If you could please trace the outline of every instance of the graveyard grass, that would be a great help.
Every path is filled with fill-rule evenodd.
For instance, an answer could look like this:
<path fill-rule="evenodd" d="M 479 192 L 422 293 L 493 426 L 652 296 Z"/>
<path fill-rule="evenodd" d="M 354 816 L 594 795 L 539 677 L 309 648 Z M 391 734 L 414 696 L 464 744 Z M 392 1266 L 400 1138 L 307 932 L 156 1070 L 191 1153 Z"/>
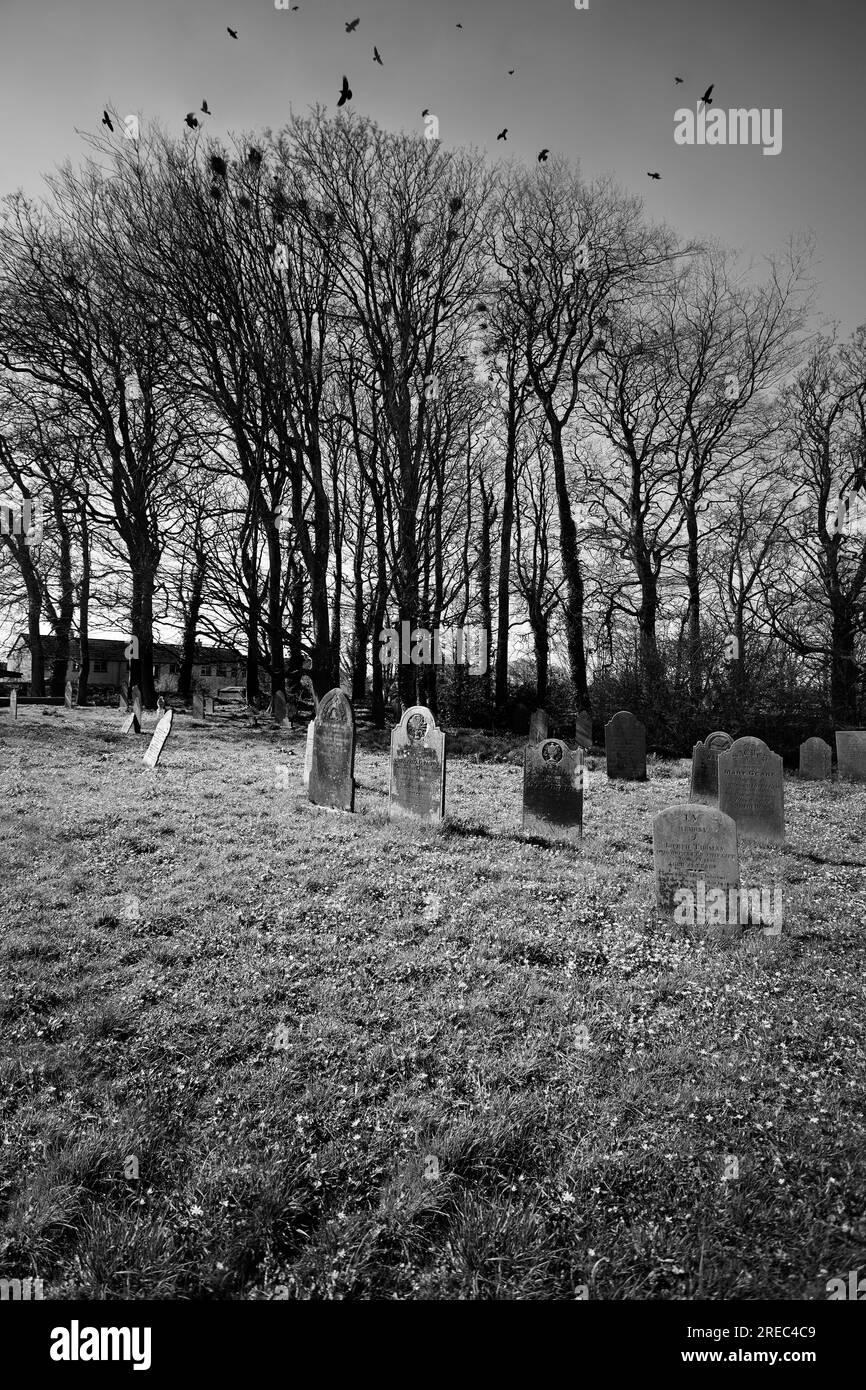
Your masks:
<path fill-rule="evenodd" d="M 141 766 L 146 739 L 119 736 L 117 712 L 26 709 L 0 727 L 3 893 L 0 1092 L 5 1107 L 0 1179 L 0 1277 L 42 1277 L 46 1298 L 549 1299 L 625 1299 L 825 1299 L 827 1281 L 861 1265 L 866 1234 L 862 1031 L 866 892 L 866 788 L 786 781 L 788 847 L 741 847 L 743 885 L 783 883 L 786 923 L 779 941 L 749 933 L 737 943 L 693 939 L 654 920 L 651 814 L 688 798 L 688 763 L 650 763 L 647 784 L 607 783 L 599 756 L 586 798 L 581 850 L 520 842 L 521 748 L 468 733 L 449 740 L 445 827 L 425 832 L 387 822 L 387 737 L 360 736 L 355 816 L 309 805 L 301 787 L 305 731 L 192 724 L 180 714 L 155 772 Z M 739 1179 L 723 1181 L 726 1154 L 738 1159 Z M 289 792 L 276 791 L 278 765 L 289 765 Z M 126 1156 L 138 1157 L 139 1180 L 123 1177 Z M 139 899 L 140 920 L 126 920 L 126 895 Z M 439 1160 L 438 1180 L 423 1176 L 429 1155 Z"/>

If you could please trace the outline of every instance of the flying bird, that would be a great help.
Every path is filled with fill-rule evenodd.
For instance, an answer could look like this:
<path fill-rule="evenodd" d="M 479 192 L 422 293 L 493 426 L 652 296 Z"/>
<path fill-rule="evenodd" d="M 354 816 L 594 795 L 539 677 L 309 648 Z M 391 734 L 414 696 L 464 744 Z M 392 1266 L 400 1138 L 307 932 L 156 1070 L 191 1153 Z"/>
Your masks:
<path fill-rule="evenodd" d="M 338 107 L 342 106 L 348 101 L 352 99 L 353 93 L 349 87 L 347 78 L 344 74 L 342 81 L 342 86 L 340 95 L 337 103 Z"/>
<path fill-rule="evenodd" d="M 377 47 L 374 44 L 373 53 L 373 60 L 380 65 L 382 65 L 382 60 Z"/>
<path fill-rule="evenodd" d="M 107 112 L 108 111 L 103 111 L 102 124 L 106 125 L 111 132 L 114 129 L 113 124 Z"/>
<path fill-rule="evenodd" d="M 201 113 L 208 115 L 212 114 L 209 108 L 208 104 L 207 99 L 203 99 L 201 107 Z"/>
<path fill-rule="evenodd" d="M 507 140 L 507 136 L 508 128 L 504 128 L 497 136 L 497 140 Z"/>
<path fill-rule="evenodd" d="M 462 29 L 463 27 L 462 23 L 457 23 L 455 27 L 459 29 Z"/>
<path fill-rule="evenodd" d="M 515 69 L 511 69 L 509 70 L 508 71 L 508 75 L 514 75 L 514 74 L 516 70 Z"/>
<path fill-rule="evenodd" d="M 188 112 L 185 118 L 185 121 L 189 128 L 193 129 L 197 128 L 199 124 L 195 115 L 193 112 Z"/>
<path fill-rule="evenodd" d="M 661 180 L 661 175 L 657 172 L 648 172 L 648 177 L 655 180 Z"/>
<path fill-rule="evenodd" d="M 715 84 L 710 84 L 701 98 L 701 101 L 705 104 L 711 104 L 712 100 L 711 94 Z"/>
<path fill-rule="evenodd" d="M 539 153 L 537 157 L 537 162 L 546 162 L 548 158 L 549 152 L 549 148 L 543 148 Z"/>
<path fill-rule="evenodd" d="M 226 162 L 221 156 L 215 155 L 210 155 L 210 165 L 213 173 L 223 179 L 227 179 L 227 166 Z"/>
<path fill-rule="evenodd" d="M 421 114 L 423 119 L 425 117 L 429 114 L 429 108 L 424 108 Z"/>
<path fill-rule="evenodd" d="M 683 84 L 684 79 L 680 77 L 675 77 L 675 85 L 679 85 Z"/>
<path fill-rule="evenodd" d="M 227 27 L 227 32 L 234 40 L 238 40 L 238 34 L 235 30 L 228 26 Z"/>
<path fill-rule="evenodd" d="M 347 33 L 353 32 L 357 27 L 359 23 L 359 18 L 352 21 L 345 24 L 345 29 Z"/>

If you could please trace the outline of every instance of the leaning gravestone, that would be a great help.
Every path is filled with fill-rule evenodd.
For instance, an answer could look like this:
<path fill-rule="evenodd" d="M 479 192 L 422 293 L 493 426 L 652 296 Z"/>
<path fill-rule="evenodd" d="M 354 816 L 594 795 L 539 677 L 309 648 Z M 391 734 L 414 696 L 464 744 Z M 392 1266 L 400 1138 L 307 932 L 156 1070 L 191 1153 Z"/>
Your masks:
<path fill-rule="evenodd" d="M 645 727 L 630 711 L 618 711 L 605 727 L 605 740 L 607 775 L 609 779 L 646 781 L 646 736 Z"/>
<path fill-rule="evenodd" d="M 531 715 L 528 739 L 530 744 L 538 744 L 547 739 L 549 727 L 549 716 L 547 711 L 543 709 L 536 709 Z"/>
<path fill-rule="evenodd" d="M 354 718 L 351 702 L 342 690 L 335 688 L 328 692 L 319 703 L 314 723 L 312 758 L 308 788 L 308 799 L 316 805 L 349 811 L 354 811 L 354 773 L 355 739 Z"/>
<path fill-rule="evenodd" d="M 159 720 L 155 728 L 150 744 L 143 757 L 143 761 L 149 768 L 155 768 L 172 726 L 173 710 L 168 709 Z"/>
<path fill-rule="evenodd" d="M 274 695 L 273 702 L 273 716 L 276 722 L 281 725 L 286 721 L 287 713 L 287 703 L 285 695 L 281 690 L 277 690 Z"/>
<path fill-rule="evenodd" d="M 65 707 L 70 709 L 73 708 L 73 688 L 71 682 L 67 682 L 65 688 L 65 694 L 64 699 L 65 703 Z"/>
<path fill-rule="evenodd" d="M 839 780 L 866 782 L 866 730 L 860 729 L 836 730 L 837 771 Z"/>
<path fill-rule="evenodd" d="M 829 744 L 819 737 L 811 737 L 799 745 L 799 775 L 802 780 L 831 780 L 832 774 L 832 751 Z"/>
<path fill-rule="evenodd" d="M 563 741 L 552 739 L 533 744 L 530 734 L 530 742 L 524 753 L 523 809 L 522 826 L 524 834 L 549 839 L 557 838 L 579 843 L 582 834 L 583 786 L 583 751 L 571 752 Z"/>
<path fill-rule="evenodd" d="M 729 750 L 720 755 L 718 765 L 719 787 L 719 810 L 735 819 L 739 838 L 762 839 L 784 844 L 785 838 L 783 772 L 782 758 L 770 750 L 762 740 L 754 737 L 744 737 L 735 741 Z"/>
<path fill-rule="evenodd" d="M 677 921 L 699 926 L 722 926 L 728 922 L 729 889 L 739 890 L 738 836 L 736 823 L 730 816 L 714 808 L 698 804 L 690 804 L 666 809 L 653 817 L 653 851 L 657 908 L 663 913 L 676 916 Z M 738 923 L 737 911 L 733 920 Z"/>
<path fill-rule="evenodd" d="M 305 753 L 303 779 L 305 788 L 309 788 L 310 772 L 312 766 L 313 752 L 313 744 L 315 729 L 315 719 L 309 721 L 307 735 Z"/>
<path fill-rule="evenodd" d="M 399 724 L 392 730 L 390 757 L 389 819 L 409 818 L 428 823 L 440 822 L 444 815 L 445 783 L 445 733 L 436 728 L 434 716 L 427 707 L 413 706 L 405 709 Z"/>
<path fill-rule="evenodd" d="M 193 692 L 192 703 L 192 718 L 198 721 L 203 721 L 205 716 L 205 710 L 204 699 L 200 691 Z"/>
<path fill-rule="evenodd" d="M 733 740 L 726 732 L 718 731 L 709 735 L 705 741 L 699 741 L 694 745 L 693 753 L 689 802 L 718 806 L 718 761 L 719 755 L 731 748 Z"/>
<path fill-rule="evenodd" d="M 141 731 L 140 722 L 134 710 L 132 710 L 122 722 L 120 732 L 124 735 L 133 732 L 138 735 Z"/>
<path fill-rule="evenodd" d="M 590 714 L 585 711 L 578 711 L 576 717 L 575 740 L 577 745 L 585 750 L 589 750 L 592 745 L 592 719 Z"/>
<path fill-rule="evenodd" d="M 9 701 L 10 715 L 13 720 L 17 720 L 17 711 L 18 697 L 17 690 L 13 689 L 10 692 Z"/>

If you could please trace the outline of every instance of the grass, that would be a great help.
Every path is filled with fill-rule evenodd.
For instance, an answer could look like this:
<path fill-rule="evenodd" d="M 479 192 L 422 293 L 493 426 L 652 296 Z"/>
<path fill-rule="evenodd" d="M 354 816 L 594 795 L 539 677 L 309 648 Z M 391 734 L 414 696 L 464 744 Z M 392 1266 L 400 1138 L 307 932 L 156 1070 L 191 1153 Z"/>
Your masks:
<path fill-rule="evenodd" d="M 579 852 L 520 840 L 520 749 L 462 735 L 448 769 L 446 826 L 436 832 L 389 825 L 386 756 L 380 735 L 358 751 L 356 815 L 332 814 L 308 804 L 302 786 L 304 730 L 288 735 L 231 718 L 199 728 L 180 714 L 155 773 L 140 763 L 146 740 L 117 736 L 118 713 L 26 710 L 0 719 L 3 891 L 0 987 L 0 1098 L 0 1278 L 40 1276 L 50 1298 L 537 1299 L 604 1299 L 826 1299 L 826 1281 L 857 1268 L 866 1241 L 862 1039 L 866 882 L 866 789 L 786 781 L 788 847 L 741 846 L 743 884 L 783 884 L 786 918 L 782 938 L 698 939 L 658 922 L 653 909 L 651 815 L 688 797 L 687 763 L 655 764 L 645 785 L 591 780 Z M 288 764 L 290 791 L 276 791 L 278 764 Z M 723 1181 L 725 1156 L 737 1158 L 739 1178 Z M 123 1176 L 127 1156 L 138 1158 L 139 1179 Z"/>

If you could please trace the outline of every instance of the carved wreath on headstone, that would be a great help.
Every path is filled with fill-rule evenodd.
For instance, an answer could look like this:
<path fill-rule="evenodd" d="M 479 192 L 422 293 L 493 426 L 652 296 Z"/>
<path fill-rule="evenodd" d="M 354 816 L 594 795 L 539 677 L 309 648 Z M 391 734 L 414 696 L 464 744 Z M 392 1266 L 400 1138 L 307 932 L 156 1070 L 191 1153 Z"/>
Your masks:
<path fill-rule="evenodd" d="M 556 741 L 548 741 L 543 744 L 541 750 L 542 760 L 558 762 L 562 760 L 562 748 Z"/>
<path fill-rule="evenodd" d="M 407 736 L 414 742 L 420 742 L 426 737 L 428 725 L 426 720 L 423 715 L 416 713 L 409 718 L 406 728 Z"/>

